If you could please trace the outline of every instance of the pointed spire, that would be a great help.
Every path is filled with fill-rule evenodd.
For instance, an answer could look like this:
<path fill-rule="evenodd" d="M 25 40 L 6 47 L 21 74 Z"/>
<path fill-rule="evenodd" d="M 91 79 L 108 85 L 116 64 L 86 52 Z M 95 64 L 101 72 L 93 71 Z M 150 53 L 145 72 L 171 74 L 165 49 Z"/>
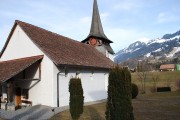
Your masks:
<path fill-rule="evenodd" d="M 113 42 L 109 40 L 104 33 L 101 21 L 99 12 L 97 2 L 97 0 L 94 0 L 93 9 L 93 13 L 91 27 L 90 33 L 86 39 L 81 42 L 83 42 L 87 40 L 91 37 L 95 37 L 101 39 L 102 39 L 109 43 L 111 43 Z"/>
<path fill-rule="evenodd" d="M 107 38 L 104 33 L 101 21 L 99 12 L 97 2 L 97 0 L 94 0 L 93 11 L 93 13 L 92 20 L 90 33 L 91 35 L 95 35 L 101 37 Z"/>

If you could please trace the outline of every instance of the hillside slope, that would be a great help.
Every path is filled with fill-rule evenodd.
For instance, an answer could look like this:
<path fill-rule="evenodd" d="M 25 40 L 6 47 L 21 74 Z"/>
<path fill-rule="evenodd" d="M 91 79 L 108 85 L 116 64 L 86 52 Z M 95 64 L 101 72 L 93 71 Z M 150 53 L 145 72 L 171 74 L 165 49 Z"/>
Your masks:
<path fill-rule="evenodd" d="M 154 39 L 147 42 L 147 43 L 139 41 L 136 42 L 131 44 L 128 48 L 125 48 L 121 50 L 117 53 L 116 53 L 115 57 L 115 61 L 118 63 L 120 63 L 129 59 L 147 58 L 152 57 L 150 58 L 155 58 L 155 57 L 159 59 L 164 58 L 174 58 L 180 56 L 180 30 L 172 34 L 167 34 L 165 35 L 161 38 Z"/>

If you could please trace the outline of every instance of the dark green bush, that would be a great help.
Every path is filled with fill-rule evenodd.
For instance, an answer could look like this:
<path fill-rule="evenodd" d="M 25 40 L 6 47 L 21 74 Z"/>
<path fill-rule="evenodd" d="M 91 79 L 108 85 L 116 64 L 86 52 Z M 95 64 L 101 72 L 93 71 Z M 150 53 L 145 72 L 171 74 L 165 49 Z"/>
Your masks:
<path fill-rule="evenodd" d="M 130 73 L 127 69 L 123 69 L 117 66 L 111 70 L 109 74 L 109 80 L 108 91 L 108 95 L 106 109 L 106 120 L 134 120 L 133 111 L 133 109 L 131 101 L 132 97 L 131 99 L 131 75 Z"/>
<path fill-rule="evenodd" d="M 69 102 L 71 116 L 73 120 L 78 120 L 80 116 L 83 112 L 83 107 L 84 101 L 83 90 L 81 82 L 81 79 L 79 78 L 71 78 L 69 84 L 70 100 L 70 104 Z"/>
<path fill-rule="evenodd" d="M 133 99 L 137 97 L 135 96 L 137 96 L 139 92 L 138 87 L 136 84 L 132 83 L 131 86 L 132 84 L 132 97 Z"/>

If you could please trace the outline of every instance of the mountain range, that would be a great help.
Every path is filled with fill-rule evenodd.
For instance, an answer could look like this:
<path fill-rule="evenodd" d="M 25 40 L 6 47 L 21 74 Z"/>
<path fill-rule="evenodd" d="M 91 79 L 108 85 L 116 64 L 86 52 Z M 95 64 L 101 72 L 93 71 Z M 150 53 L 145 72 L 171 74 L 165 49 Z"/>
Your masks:
<path fill-rule="evenodd" d="M 146 42 L 137 41 L 129 45 L 128 47 L 121 50 L 115 54 L 115 62 L 120 63 L 124 62 L 130 59 L 139 59 L 156 58 L 157 60 L 164 59 L 172 59 L 180 56 L 180 30 L 172 34 L 166 34 L 161 38 L 153 39 Z"/>

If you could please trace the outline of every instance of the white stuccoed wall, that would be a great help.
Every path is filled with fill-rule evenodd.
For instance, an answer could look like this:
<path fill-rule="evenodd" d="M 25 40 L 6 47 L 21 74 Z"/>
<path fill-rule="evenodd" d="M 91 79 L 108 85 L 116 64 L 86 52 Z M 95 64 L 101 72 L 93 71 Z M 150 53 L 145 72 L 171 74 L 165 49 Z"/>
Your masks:
<path fill-rule="evenodd" d="M 33 105 L 39 104 L 57 107 L 57 74 L 59 71 L 55 64 L 29 39 L 29 38 L 18 25 L 15 29 L 10 41 L 8 45 L 1 58 L 0 59 L 1 61 L 14 59 L 33 56 L 40 55 L 44 55 L 44 57 L 41 64 L 41 81 L 37 83 L 34 87 L 29 90 L 29 100 L 33 102 Z M 85 96 L 84 102 L 88 102 L 95 101 L 108 98 L 107 97 L 107 93 L 106 91 L 107 87 L 108 71 L 106 70 L 98 70 L 94 69 L 94 73 L 92 78 L 92 69 L 69 69 L 69 72 L 67 77 L 63 76 L 59 76 L 59 89 L 60 87 L 59 94 L 60 100 L 59 102 L 60 106 L 64 106 L 69 105 L 69 90 L 68 92 L 69 85 L 69 81 L 71 77 L 75 77 L 76 72 L 80 70 L 80 75 L 84 92 L 84 98 Z M 64 70 L 63 73 L 64 75 Z"/>
<path fill-rule="evenodd" d="M 53 89 L 53 64 L 49 59 L 47 56 L 44 56 L 43 60 L 41 64 L 41 81 L 32 88 L 29 93 L 31 97 L 30 98 L 31 101 L 33 101 L 33 105 L 39 104 L 51 106 L 53 105 L 53 99 L 52 101 L 53 95 L 53 91 L 52 93 Z"/>
<path fill-rule="evenodd" d="M 110 55 L 108 55 L 110 59 L 114 62 L 114 55 L 110 53 L 108 54 Z"/>
<path fill-rule="evenodd" d="M 106 57 L 107 57 L 114 62 L 114 55 L 110 53 L 106 50 Z"/>
<path fill-rule="evenodd" d="M 59 77 L 59 103 L 60 107 L 69 105 L 69 82 L 70 78 L 75 77 L 77 71 L 80 71 L 80 76 L 84 93 L 84 102 L 90 102 L 105 99 L 107 98 L 107 93 L 106 88 L 107 90 L 107 85 L 105 81 L 106 80 L 108 79 L 108 71 L 106 70 L 98 70 L 94 69 L 93 78 L 92 75 L 92 70 L 90 69 L 70 69 L 69 67 L 67 77 L 63 76 L 65 75 L 63 68 L 60 68 L 61 71 L 62 69 L 62 73 Z M 54 67 L 54 93 L 54 107 L 58 106 L 57 105 L 57 74 L 59 71 L 55 65 Z"/>
<path fill-rule="evenodd" d="M 14 32 L 11 37 L 7 47 L 2 56 L 0 59 L 1 61 L 6 60 L 16 59 L 19 58 L 28 57 L 32 56 L 41 55 L 43 54 L 43 52 L 39 50 L 39 49 L 29 38 L 19 26 L 17 25 L 14 31 Z"/>
<path fill-rule="evenodd" d="M 41 81 L 32 88 L 29 91 L 29 100 L 33 102 L 33 105 L 40 104 L 46 105 L 53 106 L 53 84 L 53 67 L 54 63 L 35 45 L 24 32 L 19 26 L 17 26 L 14 31 L 10 39 L 10 41 L 1 58 L 0 59 L 1 61 L 14 59 L 28 57 L 39 55 L 44 55 L 44 57 L 41 64 Z"/>

